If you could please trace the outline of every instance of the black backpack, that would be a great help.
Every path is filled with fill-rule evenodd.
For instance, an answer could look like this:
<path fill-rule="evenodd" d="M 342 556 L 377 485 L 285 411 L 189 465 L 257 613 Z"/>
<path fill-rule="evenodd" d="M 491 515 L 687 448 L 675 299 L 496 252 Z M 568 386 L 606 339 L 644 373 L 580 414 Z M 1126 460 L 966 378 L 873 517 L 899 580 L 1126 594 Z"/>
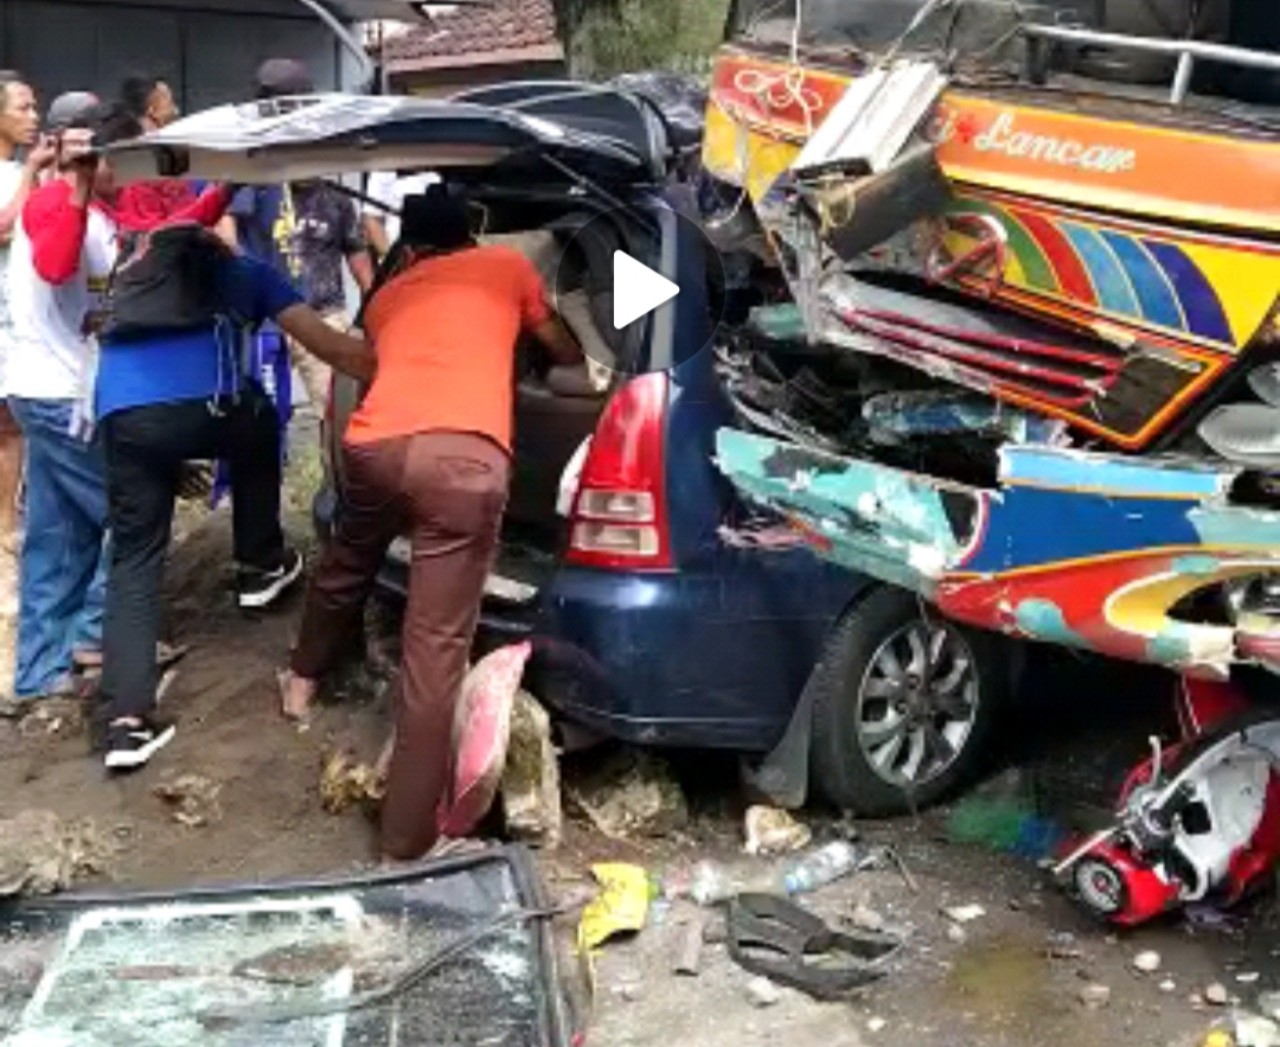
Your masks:
<path fill-rule="evenodd" d="M 137 339 L 161 332 L 188 331 L 213 325 L 228 312 L 222 298 L 221 268 L 231 250 L 210 231 L 195 223 L 177 223 L 146 232 L 123 235 L 119 258 L 108 282 L 104 336 L 119 340 Z"/>

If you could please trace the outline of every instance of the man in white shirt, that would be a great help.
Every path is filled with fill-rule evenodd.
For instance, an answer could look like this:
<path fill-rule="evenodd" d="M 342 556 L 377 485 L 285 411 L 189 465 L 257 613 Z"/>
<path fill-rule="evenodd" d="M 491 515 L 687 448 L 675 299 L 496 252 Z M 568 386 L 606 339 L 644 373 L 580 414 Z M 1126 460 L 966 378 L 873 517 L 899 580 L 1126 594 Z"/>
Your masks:
<path fill-rule="evenodd" d="M 406 197 L 425 194 L 429 186 L 440 183 L 440 176 L 432 171 L 401 177 L 394 172 L 374 172 L 369 176 L 366 194 L 370 202 L 364 203 L 363 214 L 366 237 L 379 260 L 385 259 L 400 236 L 402 211 Z"/>
<path fill-rule="evenodd" d="M 10 243 L 21 212 L 41 173 L 53 162 L 55 150 L 52 141 L 39 139 L 39 117 L 34 92 L 16 72 L 0 70 L 0 398 L 3 393 L 4 362 L 8 354 L 12 337 L 8 306 L 6 276 Z M 22 455 L 21 434 L 6 403 L 0 399 L 0 548 L 9 549 L 17 532 L 17 507 Z M 22 161 L 17 158 L 19 150 L 26 152 Z"/>
<path fill-rule="evenodd" d="M 29 196 L 16 226 L 7 277 L 13 332 L 7 378 L 10 408 L 27 442 L 26 525 L 21 554 L 21 590 L 14 695 L 20 701 L 71 691 L 76 662 L 89 666 L 100 660 L 106 565 L 106 484 L 102 447 L 87 424 L 96 362 L 95 323 L 116 252 L 116 229 L 106 203 L 114 194 L 110 169 L 90 149 L 139 133 L 138 122 L 117 106 L 85 106 L 89 97 L 70 104 L 64 96 L 50 110 L 64 121 L 58 137 L 57 175 Z"/>

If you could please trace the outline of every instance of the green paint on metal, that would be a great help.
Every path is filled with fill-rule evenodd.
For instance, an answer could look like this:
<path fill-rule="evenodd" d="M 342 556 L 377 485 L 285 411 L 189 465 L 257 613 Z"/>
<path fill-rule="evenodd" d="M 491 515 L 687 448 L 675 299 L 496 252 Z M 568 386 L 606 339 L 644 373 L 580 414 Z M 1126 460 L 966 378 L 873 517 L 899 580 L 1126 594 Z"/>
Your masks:
<path fill-rule="evenodd" d="M 1019 602 L 1015 610 L 1015 620 L 1020 631 L 1030 638 L 1072 646 L 1086 648 L 1090 646 L 1086 640 L 1067 623 L 1060 607 L 1051 600 L 1040 598 L 1029 598 Z"/>
<path fill-rule="evenodd" d="M 1189 511 L 1188 518 L 1203 545 L 1211 547 L 1256 547 L 1265 549 L 1270 556 L 1280 562 L 1280 512 L 1276 512 L 1229 505 L 1204 505 Z"/>
<path fill-rule="evenodd" d="M 1187 555 L 1175 559 L 1171 566 L 1175 573 L 1195 575 L 1213 575 L 1219 568 L 1221 563 L 1217 558 L 1207 555 Z"/>
<path fill-rule="evenodd" d="M 723 428 L 716 436 L 719 468 L 745 497 L 800 519 L 830 545 L 821 555 L 837 563 L 928 595 L 935 588 L 937 578 L 954 562 L 963 544 L 944 507 L 942 487 L 915 475 L 874 463 L 816 452 L 766 437 Z"/>
<path fill-rule="evenodd" d="M 1147 641 L 1147 660 L 1153 663 L 1174 667 L 1186 666 L 1191 660 L 1191 646 L 1189 638 L 1175 630 L 1168 630 Z"/>
<path fill-rule="evenodd" d="M 793 341 L 806 339 L 807 335 L 802 311 L 797 305 L 790 303 L 780 305 L 757 307 L 752 309 L 749 316 L 748 323 L 751 329 L 762 336 L 779 341 Z"/>

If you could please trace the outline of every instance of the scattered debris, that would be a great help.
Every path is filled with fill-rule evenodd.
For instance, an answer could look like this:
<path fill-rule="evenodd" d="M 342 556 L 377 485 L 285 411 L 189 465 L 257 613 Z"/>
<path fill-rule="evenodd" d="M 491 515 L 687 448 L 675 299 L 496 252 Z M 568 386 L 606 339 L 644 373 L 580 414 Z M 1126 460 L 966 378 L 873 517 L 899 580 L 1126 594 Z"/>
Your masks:
<path fill-rule="evenodd" d="M 323 758 L 319 792 L 323 809 L 330 814 L 341 814 L 358 805 L 371 815 L 375 813 L 385 794 L 385 783 L 375 766 L 358 761 L 351 752 L 337 750 Z"/>
<path fill-rule="evenodd" d="M 899 851 L 895 848 L 886 846 L 882 850 L 889 863 L 896 868 L 910 892 L 914 894 L 920 892 L 919 884 L 907 866 Z"/>
<path fill-rule="evenodd" d="M 101 835 L 91 821 L 65 822 L 51 811 L 27 810 L 12 818 L 0 820 L 0 897 L 52 894 L 70 887 L 78 879 L 108 874 L 116 848 Z"/>
<path fill-rule="evenodd" d="M 86 725 L 85 703 L 77 697 L 55 697 L 25 703 L 25 708 L 31 709 L 18 722 L 19 733 L 26 739 L 49 736 L 70 736 L 80 733 Z"/>
<path fill-rule="evenodd" d="M 554 849 L 560 842 L 563 824 L 558 756 L 551 739 L 550 716 L 537 699 L 522 689 L 516 694 L 512 709 L 507 759 L 500 786 L 500 792 L 506 829 L 513 838 L 543 849 Z"/>
<path fill-rule="evenodd" d="M 592 872 L 602 888 L 600 894 L 584 909 L 579 926 L 578 941 L 580 950 L 587 952 L 596 948 L 617 934 L 642 930 L 647 922 L 650 894 L 650 884 L 647 872 L 642 867 L 621 863 L 603 863 L 592 866 Z"/>
<path fill-rule="evenodd" d="M 1269 1018 L 1241 1011 L 1234 1016 L 1234 1033 L 1235 1047 L 1280 1047 L 1280 1025 Z"/>
<path fill-rule="evenodd" d="M 1229 994 L 1225 986 L 1220 983 L 1213 983 L 1206 987 L 1202 994 L 1204 1001 L 1215 1006 L 1225 1006 L 1229 1001 Z"/>
<path fill-rule="evenodd" d="M 955 923 L 949 923 L 947 929 L 947 937 L 950 942 L 957 944 L 964 944 L 967 940 L 968 936 L 963 926 Z"/>
<path fill-rule="evenodd" d="M 776 855 L 793 853 L 808 846 L 812 839 L 812 833 L 809 827 L 799 822 L 787 811 L 777 808 L 758 805 L 748 808 L 745 818 L 746 853 L 752 855 Z"/>
<path fill-rule="evenodd" d="M 782 885 L 787 894 L 796 895 L 818 890 L 847 876 L 862 867 L 858 850 L 852 842 L 845 840 L 834 840 L 810 851 L 789 863 L 782 878 Z"/>
<path fill-rule="evenodd" d="M 885 929 L 886 921 L 882 914 L 863 903 L 859 903 L 847 918 L 847 922 L 855 928 L 875 933 L 881 932 Z"/>
<path fill-rule="evenodd" d="M 1157 951 L 1147 950 L 1137 954 L 1132 961 L 1132 968 L 1140 973 L 1151 974 L 1159 970 L 1162 960 L 1161 956 Z"/>
<path fill-rule="evenodd" d="M 1176 991 L 1176 984 L 1174 980 L 1169 978 L 1167 978 L 1160 982 L 1158 987 L 1161 992 L 1168 994 L 1172 993 Z"/>
<path fill-rule="evenodd" d="M 714 912 L 709 914 L 703 926 L 703 940 L 705 944 L 714 945 L 724 944 L 728 939 L 727 920 L 723 912 Z"/>
<path fill-rule="evenodd" d="M 1076 936 L 1070 932 L 1053 932 L 1048 936 L 1047 949 L 1047 954 L 1051 959 L 1064 960 L 1071 960 L 1080 959 L 1084 955 L 1083 950 L 1078 945 Z"/>
<path fill-rule="evenodd" d="M 1244 971 L 1236 974 L 1235 979 L 1238 984 L 1251 985 L 1257 983 L 1261 977 L 1258 971 Z"/>
<path fill-rule="evenodd" d="M 1257 1008 L 1263 1015 L 1280 1022 L 1280 992 L 1271 991 L 1259 994 L 1257 1001 Z"/>
<path fill-rule="evenodd" d="M 1097 983 L 1091 983 L 1082 987 L 1079 992 L 1079 998 L 1086 1007 L 1092 1010 L 1100 1009 L 1107 1006 L 1110 1002 L 1111 996 L 1111 990 L 1108 986 Z"/>
<path fill-rule="evenodd" d="M 1215 1028 L 1210 1030 L 1203 1041 L 1201 1042 L 1200 1047 L 1236 1047 L 1235 1039 L 1226 1029 Z"/>
<path fill-rule="evenodd" d="M 263 982 L 303 987 L 317 984 L 333 977 L 335 972 L 350 964 L 353 958 L 352 948 L 343 943 L 320 943 L 316 944 L 293 944 L 280 947 L 243 961 L 232 968 L 232 973 L 238 977 Z"/>
<path fill-rule="evenodd" d="M 867 1025 L 868 1031 L 874 1034 L 883 1031 L 887 1026 L 887 1021 L 880 1017 L 873 1017 L 868 1020 Z"/>
<path fill-rule="evenodd" d="M 1210 904 L 1201 903 L 1187 906 L 1183 915 L 1190 930 L 1204 930 L 1222 933 L 1233 933 L 1239 929 L 1241 922 L 1239 918 Z"/>
<path fill-rule="evenodd" d="M 700 914 L 689 918 L 681 925 L 673 971 L 679 975 L 696 977 L 700 974 L 701 953 L 704 942 L 705 916 Z"/>
<path fill-rule="evenodd" d="M 891 936 L 862 932 L 855 934 L 835 931 L 814 913 L 779 895 L 745 894 L 734 898 L 728 906 L 729 957 L 745 970 L 799 990 L 818 1000 L 834 1000 L 885 975 L 885 961 L 899 949 L 901 941 Z"/>
<path fill-rule="evenodd" d="M 644 994 L 643 982 L 638 975 L 621 982 L 613 987 L 614 994 L 626 1002 L 633 1003 L 640 1001 Z"/>
<path fill-rule="evenodd" d="M 955 924 L 967 924 L 986 916 L 986 910 L 982 905 L 974 903 L 969 905 L 946 907 L 940 910 L 943 916 Z"/>
<path fill-rule="evenodd" d="M 193 828 L 214 824 L 222 820 L 223 812 L 219 799 L 222 785 L 200 774 L 185 774 L 177 777 L 168 777 L 153 788 L 153 793 L 169 807 L 173 820 L 186 827 Z"/>
<path fill-rule="evenodd" d="M 781 1000 L 781 991 L 774 983 L 764 976 L 757 976 L 749 981 L 746 985 L 746 993 L 749 1001 L 757 1008 L 767 1008 L 775 1005 Z"/>
<path fill-rule="evenodd" d="M 650 753 L 625 749 L 607 760 L 602 766 L 567 788 L 566 795 L 607 838 L 618 840 L 640 837 L 664 836 L 684 827 L 689 819 L 687 801 L 665 760 Z"/>

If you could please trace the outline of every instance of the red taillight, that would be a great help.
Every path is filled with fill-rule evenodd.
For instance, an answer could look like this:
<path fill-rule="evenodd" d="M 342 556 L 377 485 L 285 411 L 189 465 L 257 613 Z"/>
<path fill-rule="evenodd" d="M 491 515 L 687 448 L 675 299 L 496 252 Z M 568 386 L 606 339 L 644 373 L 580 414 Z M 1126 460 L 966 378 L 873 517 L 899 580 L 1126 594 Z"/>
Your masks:
<path fill-rule="evenodd" d="M 598 422 L 581 475 L 573 507 L 568 561 L 578 565 L 635 570 L 668 570 L 672 565 L 665 496 L 664 425 L 669 383 L 664 372 L 640 375 L 620 388 L 607 405 Z"/>

